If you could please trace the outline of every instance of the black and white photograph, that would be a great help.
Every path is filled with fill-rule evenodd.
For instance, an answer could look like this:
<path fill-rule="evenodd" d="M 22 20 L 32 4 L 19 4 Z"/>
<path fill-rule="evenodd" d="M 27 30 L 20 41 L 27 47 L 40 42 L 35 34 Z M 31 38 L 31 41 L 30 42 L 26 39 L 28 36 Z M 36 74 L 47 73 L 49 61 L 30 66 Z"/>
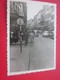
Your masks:
<path fill-rule="evenodd" d="M 7 71 L 8 75 L 24 74 L 34 72 L 39 72 L 44 71 L 55 70 L 56 68 L 56 4 L 52 3 L 36 1 L 24 0 L 8 0 L 7 5 Z"/>

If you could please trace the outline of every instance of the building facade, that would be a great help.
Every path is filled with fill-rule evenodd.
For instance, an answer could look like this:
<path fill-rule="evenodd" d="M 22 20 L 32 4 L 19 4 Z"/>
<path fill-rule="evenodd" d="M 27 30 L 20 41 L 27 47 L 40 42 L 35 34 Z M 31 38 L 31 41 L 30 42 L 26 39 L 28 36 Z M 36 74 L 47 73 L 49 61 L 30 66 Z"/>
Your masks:
<path fill-rule="evenodd" d="M 26 27 L 27 19 L 27 6 L 25 2 L 21 2 L 11 1 L 10 4 L 10 26 L 12 30 L 14 26 L 16 29 L 18 26 L 17 21 L 20 17 L 23 21 L 25 23 L 21 26 L 25 28 Z"/>
<path fill-rule="evenodd" d="M 52 6 L 48 7 L 45 11 L 45 7 L 41 14 L 42 18 L 42 20 L 43 24 L 41 24 L 49 30 L 52 29 L 54 29 L 54 6 Z"/>
<path fill-rule="evenodd" d="M 33 19 L 30 19 L 28 23 L 27 24 L 31 27 L 29 28 L 39 29 L 43 29 L 44 28 L 46 30 L 54 30 L 54 6 L 44 5 L 43 4 L 43 9 L 42 9 L 35 15 Z"/>

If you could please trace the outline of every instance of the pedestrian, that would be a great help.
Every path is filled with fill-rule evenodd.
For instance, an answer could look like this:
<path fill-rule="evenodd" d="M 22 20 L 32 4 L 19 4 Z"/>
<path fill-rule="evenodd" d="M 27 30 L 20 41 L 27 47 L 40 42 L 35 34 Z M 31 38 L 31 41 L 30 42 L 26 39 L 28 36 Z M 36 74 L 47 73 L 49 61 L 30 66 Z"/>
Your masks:
<path fill-rule="evenodd" d="M 33 43 L 34 39 L 34 33 L 31 31 L 29 35 L 29 42 L 32 43 Z"/>
<path fill-rule="evenodd" d="M 13 42 L 16 43 L 18 42 L 18 34 L 16 30 L 15 30 L 13 34 Z"/>
<path fill-rule="evenodd" d="M 28 39 L 29 35 L 27 31 L 25 33 L 25 43 L 26 47 L 28 43 Z"/>

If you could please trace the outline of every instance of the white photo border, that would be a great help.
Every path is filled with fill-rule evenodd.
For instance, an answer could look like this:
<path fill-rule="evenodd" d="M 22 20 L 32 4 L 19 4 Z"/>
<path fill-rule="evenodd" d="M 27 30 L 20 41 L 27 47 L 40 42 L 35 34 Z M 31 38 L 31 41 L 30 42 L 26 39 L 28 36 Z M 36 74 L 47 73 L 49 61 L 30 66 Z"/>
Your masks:
<path fill-rule="evenodd" d="M 43 4 L 52 5 L 54 5 L 54 10 L 55 8 L 54 12 L 55 14 L 54 15 L 54 20 L 55 18 L 54 23 L 54 27 L 55 25 L 54 31 L 54 35 L 55 33 L 54 38 L 54 68 L 42 69 L 34 70 L 28 71 L 14 72 L 10 72 L 10 45 L 9 47 L 10 43 L 10 1 L 14 1 L 18 2 L 16 1 L 25 2 L 29 2 L 31 0 L 7 0 L 7 74 L 8 76 L 17 75 L 29 73 L 41 72 L 44 71 L 55 70 L 56 68 L 56 25 L 57 27 L 56 22 L 57 18 L 56 14 L 57 12 L 56 11 L 57 5 L 54 3 L 45 2 L 37 1 L 32 1 L 37 3 L 38 2 L 39 2 Z"/>

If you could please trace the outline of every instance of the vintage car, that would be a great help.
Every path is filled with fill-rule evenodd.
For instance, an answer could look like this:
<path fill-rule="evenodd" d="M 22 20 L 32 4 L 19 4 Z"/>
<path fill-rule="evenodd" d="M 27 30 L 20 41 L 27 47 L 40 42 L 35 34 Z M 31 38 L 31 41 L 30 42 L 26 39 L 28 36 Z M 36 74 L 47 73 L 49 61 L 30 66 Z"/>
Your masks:
<path fill-rule="evenodd" d="M 34 36 L 37 37 L 39 36 L 39 34 L 37 30 L 34 30 Z"/>
<path fill-rule="evenodd" d="M 54 39 L 54 31 L 50 31 L 52 32 L 49 32 L 49 37 L 52 39 Z"/>
<path fill-rule="evenodd" d="M 49 36 L 49 32 L 48 31 L 44 31 L 42 34 L 43 37 L 48 37 Z"/>

